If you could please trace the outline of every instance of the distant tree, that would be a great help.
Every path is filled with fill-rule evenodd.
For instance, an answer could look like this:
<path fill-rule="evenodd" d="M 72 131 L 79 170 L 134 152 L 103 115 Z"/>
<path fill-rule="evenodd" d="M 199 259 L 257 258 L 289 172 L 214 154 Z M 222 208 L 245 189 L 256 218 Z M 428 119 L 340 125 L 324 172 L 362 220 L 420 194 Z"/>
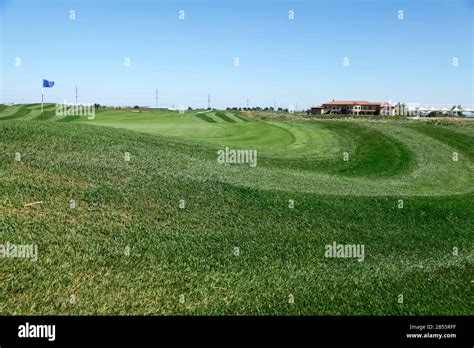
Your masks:
<path fill-rule="evenodd" d="M 141 108 L 137 105 L 136 105 L 132 108 L 135 109 L 139 109 Z"/>

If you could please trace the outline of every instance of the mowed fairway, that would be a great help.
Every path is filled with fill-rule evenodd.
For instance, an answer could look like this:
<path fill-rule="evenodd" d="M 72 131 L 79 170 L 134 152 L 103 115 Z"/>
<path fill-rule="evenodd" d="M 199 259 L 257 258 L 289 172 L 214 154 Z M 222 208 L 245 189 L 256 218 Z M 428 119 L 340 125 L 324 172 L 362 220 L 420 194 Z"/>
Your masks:
<path fill-rule="evenodd" d="M 56 118 L 52 104 L 41 114 L 38 105 L 0 106 L 1 155 L 0 243 L 38 244 L 38 261 L 0 258 L 0 314 L 241 314 L 322 315 L 473 314 L 474 210 L 474 127 L 417 123 L 329 121 L 261 121 L 239 112 L 220 111 L 198 112 L 98 110 L 94 121 L 81 117 Z M 216 151 L 225 147 L 258 150 L 258 165 L 254 169 L 247 164 L 218 164 Z M 325 258 L 325 244 L 364 244 L 366 258 L 361 262 L 354 258 Z M 75 199 L 76 208 L 69 208 L 69 200 Z M 15 161 L 15 153 L 21 153 L 21 162 Z M 124 153 L 130 153 L 130 161 L 124 161 Z M 25 207 L 29 203 L 38 201 L 43 203 Z"/>

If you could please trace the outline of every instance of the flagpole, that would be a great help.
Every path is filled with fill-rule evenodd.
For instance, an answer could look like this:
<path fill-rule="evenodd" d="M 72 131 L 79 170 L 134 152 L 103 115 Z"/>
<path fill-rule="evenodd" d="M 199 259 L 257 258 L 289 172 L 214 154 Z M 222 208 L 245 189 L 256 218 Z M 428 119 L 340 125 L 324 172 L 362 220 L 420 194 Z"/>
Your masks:
<path fill-rule="evenodd" d="M 43 113 L 43 107 L 44 93 L 44 88 L 42 88 L 42 98 L 41 109 L 41 113 Z"/>

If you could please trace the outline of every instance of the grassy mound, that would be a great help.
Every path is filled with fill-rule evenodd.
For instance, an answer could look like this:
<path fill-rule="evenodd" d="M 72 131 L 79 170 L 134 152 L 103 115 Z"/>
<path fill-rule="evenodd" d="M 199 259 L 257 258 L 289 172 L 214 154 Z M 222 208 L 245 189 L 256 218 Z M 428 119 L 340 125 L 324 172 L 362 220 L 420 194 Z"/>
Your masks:
<path fill-rule="evenodd" d="M 189 114 L 165 113 L 133 114 L 122 111 L 101 111 L 93 121 L 64 118 L 71 122 L 54 122 L 54 116 L 41 122 L 19 121 L 29 114 L 0 123 L 2 146 L 0 166 L 3 177 L 0 186 L 1 243 L 38 244 L 38 261 L 1 259 L 0 314 L 422 314 L 470 314 L 472 282 L 474 197 L 472 183 L 472 128 L 427 125 L 331 122 L 207 122 Z M 259 149 L 258 167 L 218 165 L 215 151 L 225 145 Z M 325 245 L 334 243 L 365 244 L 365 260 L 324 257 Z M 350 154 L 348 163 L 341 160 L 344 150 Z M 458 162 L 451 159 L 453 151 L 460 153 Z M 16 152 L 21 152 L 22 162 L 14 161 Z M 75 209 L 68 206 L 71 199 L 76 201 Z M 397 302 L 402 293 L 404 304 Z M 43 202 L 25 207 L 29 202 Z"/>

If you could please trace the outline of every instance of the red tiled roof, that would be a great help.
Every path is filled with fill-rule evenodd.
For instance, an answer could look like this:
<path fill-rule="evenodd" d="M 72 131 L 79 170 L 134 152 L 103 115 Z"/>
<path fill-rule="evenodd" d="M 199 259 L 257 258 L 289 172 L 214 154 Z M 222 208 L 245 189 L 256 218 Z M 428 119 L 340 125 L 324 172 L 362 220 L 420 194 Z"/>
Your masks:
<path fill-rule="evenodd" d="M 387 104 L 388 106 L 388 103 L 382 102 L 377 102 L 359 101 L 330 101 L 332 102 L 323 103 L 323 105 L 385 105 Z"/>

